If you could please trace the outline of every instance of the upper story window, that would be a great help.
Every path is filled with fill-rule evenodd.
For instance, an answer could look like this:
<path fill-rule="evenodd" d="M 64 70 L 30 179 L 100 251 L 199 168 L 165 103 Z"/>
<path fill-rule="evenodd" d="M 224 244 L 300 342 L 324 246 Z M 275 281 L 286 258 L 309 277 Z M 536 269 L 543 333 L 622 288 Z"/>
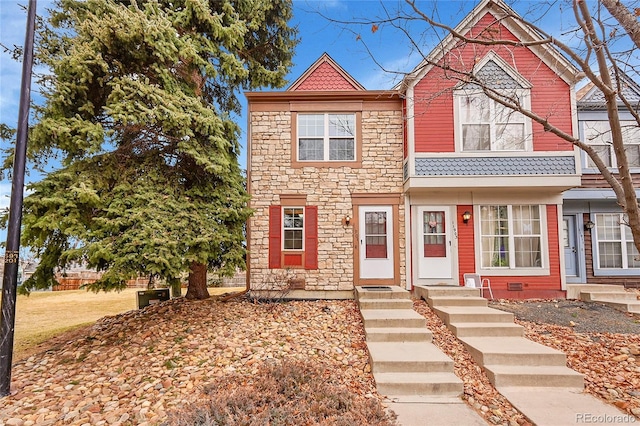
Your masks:
<path fill-rule="evenodd" d="M 298 161 L 355 161 L 356 155 L 356 114 L 298 114 Z"/>
<path fill-rule="evenodd" d="M 354 113 L 338 114 L 326 113 L 324 114 L 298 114 L 297 143 L 298 161 L 356 161 L 356 117 Z"/>
<path fill-rule="evenodd" d="M 592 146 L 607 167 L 612 168 L 617 168 L 617 162 L 613 149 L 611 133 L 609 122 L 605 120 L 594 120 L 590 121 L 582 121 L 583 141 Z M 635 121 L 621 121 L 624 147 L 630 167 L 640 167 L 640 129 Z M 587 160 L 586 165 L 587 168 L 596 168 L 590 157 L 586 156 Z"/>
<path fill-rule="evenodd" d="M 457 95 L 459 112 L 462 151 L 523 151 L 527 149 L 526 117 L 494 101 L 482 93 L 461 93 Z"/>
<path fill-rule="evenodd" d="M 511 109 L 488 97 L 477 83 L 468 83 L 459 87 L 454 93 L 454 103 L 456 122 L 455 131 L 458 149 L 468 152 L 497 151 L 531 151 L 531 120 L 522 114 Z M 494 53 L 489 53 L 478 65 L 475 71 L 476 78 L 499 95 L 507 99 L 517 99 L 518 104 L 526 109 L 530 109 L 530 84 L 520 76 L 503 60 Z"/>

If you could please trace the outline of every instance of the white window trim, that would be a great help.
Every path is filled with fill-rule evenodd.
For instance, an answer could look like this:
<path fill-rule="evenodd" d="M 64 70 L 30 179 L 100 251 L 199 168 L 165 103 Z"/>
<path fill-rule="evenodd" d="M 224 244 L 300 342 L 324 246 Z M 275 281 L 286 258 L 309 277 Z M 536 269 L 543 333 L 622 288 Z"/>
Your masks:
<path fill-rule="evenodd" d="M 592 252 L 595 256 L 592 256 L 592 263 L 594 276 L 612 276 L 635 275 L 640 275 L 640 268 L 628 268 L 627 257 L 627 243 L 633 241 L 627 241 L 623 223 L 620 224 L 621 240 L 621 254 L 623 267 L 619 268 L 600 268 L 600 264 L 599 241 L 597 231 L 597 219 L 596 215 L 601 214 L 607 214 L 618 215 L 621 222 L 623 219 L 623 213 L 617 212 L 599 212 L 591 214 L 590 219 L 596 224 L 591 231 L 592 241 Z M 603 240 L 607 242 L 611 242 L 615 240 Z"/>
<path fill-rule="evenodd" d="M 298 113 L 296 119 L 296 161 L 302 163 L 325 162 L 330 163 L 337 162 L 357 162 L 358 155 L 357 150 L 357 138 L 358 126 L 357 115 L 353 112 L 310 112 L 308 113 Z M 338 137 L 331 137 L 329 134 L 329 115 L 349 115 L 353 116 L 354 125 L 353 146 L 353 158 L 348 160 L 341 159 L 337 160 L 330 160 L 330 139 Z M 300 159 L 300 141 L 301 137 L 299 134 L 300 117 L 307 115 L 324 115 L 324 121 L 323 152 L 323 159 L 303 160 Z"/>
<path fill-rule="evenodd" d="M 305 206 L 282 206 L 281 211 L 282 222 L 281 231 L 281 250 L 284 252 L 303 252 L 305 249 L 305 235 L 306 219 L 305 221 L 306 210 Z M 285 248 L 285 211 L 287 209 L 302 209 L 303 218 L 302 235 L 302 249 L 289 249 Z M 287 229 L 296 230 L 300 228 L 286 228 Z"/>
<path fill-rule="evenodd" d="M 491 137 L 490 141 L 492 149 L 486 150 L 469 151 L 463 149 L 462 127 L 462 123 L 460 110 L 461 106 L 460 102 L 462 98 L 471 95 L 483 94 L 482 89 L 456 89 L 453 94 L 454 106 L 454 133 L 456 152 L 465 153 L 511 152 L 513 153 L 526 152 L 533 152 L 532 129 L 532 120 L 524 115 L 524 133 L 525 137 L 523 150 L 500 150 L 494 149 L 495 142 L 495 138 Z M 531 102 L 530 89 L 525 88 L 523 89 L 516 89 L 517 94 L 522 100 L 523 108 L 531 110 Z M 495 114 L 491 114 L 491 128 L 495 129 Z M 489 99 L 493 106 L 497 101 Z M 493 137 L 494 130 L 492 130 L 491 133 Z"/>
<path fill-rule="evenodd" d="M 487 275 L 496 276 L 542 276 L 551 274 L 549 264 L 548 226 L 546 210 L 546 205 L 519 203 L 515 204 L 501 203 L 484 203 L 481 205 L 474 205 L 474 226 L 476 238 L 475 239 L 475 261 L 477 270 Z M 480 220 L 481 214 L 481 207 L 490 205 L 505 205 L 508 207 L 509 237 L 509 246 L 514 248 L 514 235 L 511 231 L 513 229 L 513 220 L 512 209 L 513 205 L 537 205 L 540 213 L 541 244 L 540 249 L 542 266 L 538 268 L 521 268 L 515 267 L 515 251 L 509 250 L 509 267 L 482 267 L 482 257 L 481 224 Z"/>
<path fill-rule="evenodd" d="M 589 145 L 602 146 L 608 146 L 609 154 L 611 161 L 611 165 L 607 168 L 614 173 L 618 173 L 617 159 L 613 151 L 613 146 L 609 144 L 592 144 L 586 139 L 585 124 L 593 122 L 608 122 L 607 120 L 587 119 L 579 121 L 579 131 L 580 139 L 585 143 Z M 582 163 L 583 170 L 589 173 L 600 173 L 596 167 L 589 164 L 590 159 L 586 152 L 581 151 Z M 640 173 L 640 166 L 637 166 L 629 168 L 632 173 Z M 621 123 L 630 123 L 634 125 L 636 121 L 630 120 L 621 120 Z M 640 138 L 636 143 L 632 143 L 635 145 L 640 145 Z M 625 144 L 630 143 L 625 140 Z"/>

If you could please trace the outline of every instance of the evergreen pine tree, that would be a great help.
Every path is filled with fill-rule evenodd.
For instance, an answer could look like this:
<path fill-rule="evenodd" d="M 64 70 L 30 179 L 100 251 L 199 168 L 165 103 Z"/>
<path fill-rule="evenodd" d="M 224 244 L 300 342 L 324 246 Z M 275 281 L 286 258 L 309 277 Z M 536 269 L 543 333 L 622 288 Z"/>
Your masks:
<path fill-rule="evenodd" d="M 190 272 L 187 298 L 206 298 L 206 270 L 229 274 L 244 266 L 244 225 L 250 213 L 243 174 L 238 163 L 239 127 L 234 121 L 240 112 L 238 91 L 266 86 L 283 87 L 295 46 L 297 31 L 287 24 L 292 15 L 290 0 L 59 0 L 39 34 L 36 58 L 52 72 L 41 79 L 45 101 L 37 109 L 29 143 L 29 157 L 37 166 L 54 157 L 62 165 L 31 186 L 31 193 L 25 198 L 22 243 L 37 250 L 41 265 L 24 285 L 26 289 L 44 288 L 54 284 L 54 270 L 78 261 L 105 273 L 90 288 L 97 291 L 124 288 L 127 280 L 139 274 L 163 278 L 172 283 L 184 272 Z"/>

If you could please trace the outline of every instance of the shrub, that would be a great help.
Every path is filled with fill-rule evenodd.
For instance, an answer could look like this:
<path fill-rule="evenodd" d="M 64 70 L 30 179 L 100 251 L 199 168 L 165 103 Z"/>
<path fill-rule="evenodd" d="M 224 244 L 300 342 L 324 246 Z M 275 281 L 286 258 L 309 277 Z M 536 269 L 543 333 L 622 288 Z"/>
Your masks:
<path fill-rule="evenodd" d="M 396 425 L 395 414 L 386 412 L 378 400 L 351 393 L 345 386 L 331 382 L 331 371 L 329 367 L 324 368 L 307 362 L 285 360 L 281 362 L 274 361 L 263 364 L 259 369 L 258 374 L 248 377 L 237 373 L 223 378 L 205 389 L 206 396 L 203 401 L 187 405 L 181 409 L 170 414 L 169 425 L 223 426 L 227 425 L 242 426 L 283 425 L 334 425 L 338 426 L 371 425 L 383 426 Z"/>

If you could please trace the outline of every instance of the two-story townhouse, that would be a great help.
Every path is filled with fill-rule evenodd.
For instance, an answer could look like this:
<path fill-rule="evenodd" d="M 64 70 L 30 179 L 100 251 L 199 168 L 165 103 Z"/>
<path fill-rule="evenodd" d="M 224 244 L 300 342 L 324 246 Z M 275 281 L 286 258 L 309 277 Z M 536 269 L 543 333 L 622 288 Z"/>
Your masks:
<path fill-rule="evenodd" d="M 403 131 L 402 102 L 397 91 L 367 91 L 325 53 L 284 92 L 248 92 L 248 190 L 251 195 L 250 207 L 256 210 L 247 228 L 248 262 L 248 278 L 252 290 L 267 290 L 282 285 L 284 280 L 294 279 L 294 297 L 352 297 L 354 285 L 373 284 L 399 284 L 404 281 L 404 204 L 402 194 Z"/>
<path fill-rule="evenodd" d="M 521 104 L 569 134 L 575 134 L 575 115 L 574 86 L 578 72 L 567 60 L 548 44 L 541 43 L 542 37 L 521 21 L 511 17 L 512 10 L 502 2 L 482 1 L 454 30 L 468 39 L 513 41 L 512 45 L 464 43 L 452 36 L 445 38 L 399 86 L 405 98 L 406 119 L 405 123 L 406 147 L 403 165 L 406 219 L 407 271 L 406 286 L 442 284 L 463 285 L 464 273 L 478 273 L 490 280 L 494 296 L 498 298 L 563 297 L 565 288 L 563 251 L 561 246 L 562 192 L 580 184 L 579 154 L 573 145 L 544 130 L 543 126 L 489 98 L 482 90 L 482 86 L 519 99 Z M 464 74 L 474 74 L 478 85 Z"/>
<path fill-rule="evenodd" d="M 564 192 L 563 240 L 567 283 L 616 284 L 632 287 L 640 287 L 640 261 L 636 260 L 637 254 L 629 228 L 625 224 L 625 218 L 611 188 L 586 154 L 581 152 L 582 172 L 581 187 Z M 603 94 L 590 82 L 577 92 L 578 129 L 581 140 L 595 148 L 601 158 L 614 174 L 617 172 L 616 158 L 612 149 L 610 128 Z M 636 188 L 640 187 L 640 131 L 636 121 L 621 100 L 618 106 L 621 121 L 627 156 Z M 624 98 L 633 106 L 640 106 L 640 86 L 627 75 L 620 72 L 619 76 Z"/>
<path fill-rule="evenodd" d="M 561 55 L 546 43 L 535 31 L 503 11 L 513 12 L 502 2 L 483 0 L 454 30 L 466 37 L 514 41 L 511 45 L 461 43 L 450 35 L 393 91 L 367 91 L 325 54 L 284 92 L 249 92 L 248 187 L 255 213 L 248 225 L 248 279 L 254 291 L 275 283 L 285 270 L 295 276 L 297 285 L 317 297 L 348 297 L 354 286 L 366 284 L 427 285 L 464 285 L 464 273 L 479 273 L 490 280 L 495 298 L 564 297 L 564 260 L 562 244 L 563 191 L 580 185 L 579 151 L 520 113 L 505 109 L 464 78 L 451 78 L 451 67 L 473 74 L 490 88 L 516 96 L 529 108 L 569 134 L 577 135 L 574 85 L 579 72 Z M 446 62 L 447 70 L 437 66 Z"/>

